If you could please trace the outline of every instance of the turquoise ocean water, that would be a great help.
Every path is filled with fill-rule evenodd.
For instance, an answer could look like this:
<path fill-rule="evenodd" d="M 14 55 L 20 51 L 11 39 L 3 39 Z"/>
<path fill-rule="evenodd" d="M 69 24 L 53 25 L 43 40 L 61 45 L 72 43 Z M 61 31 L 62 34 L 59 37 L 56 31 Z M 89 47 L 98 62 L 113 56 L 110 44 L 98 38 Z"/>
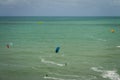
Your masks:
<path fill-rule="evenodd" d="M 0 80 L 120 80 L 120 17 L 0 17 Z M 59 53 L 55 54 L 55 49 L 56 47 L 60 47 L 60 49 Z M 112 28 L 115 32 L 113 33 L 111 32 Z M 7 46 L 8 44 L 9 48 L 7 48 L 6 44 Z"/>

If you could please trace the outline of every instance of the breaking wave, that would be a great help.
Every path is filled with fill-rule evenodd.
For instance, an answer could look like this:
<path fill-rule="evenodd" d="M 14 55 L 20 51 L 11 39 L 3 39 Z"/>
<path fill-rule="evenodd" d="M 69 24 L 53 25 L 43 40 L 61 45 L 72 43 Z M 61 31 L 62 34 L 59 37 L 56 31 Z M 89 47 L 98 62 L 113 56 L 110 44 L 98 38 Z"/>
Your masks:
<path fill-rule="evenodd" d="M 48 61 L 42 58 L 41 57 L 41 62 L 48 64 L 51 64 L 56 65 L 61 67 L 66 65 L 64 64 L 62 64 L 51 61 Z"/>
<path fill-rule="evenodd" d="M 77 80 L 75 79 L 66 79 L 53 77 L 46 77 L 45 75 L 44 79 L 48 79 L 52 80 L 50 79 L 57 80 Z"/>
<path fill-rule="evenodd" d="M 117 72 L 116 70 L 106 70 L 98 69 L 97 67 L 93 67 L 91 68 L 93 71 L 100 72 L 102 77 L 105 78 L 107 78 L 113 80 L 120 80 L 120 76 Z"/>
<path fill-rule="evenodd" d="M 120 48 L 120 46 L 115 46 L 119 48 Z"/>
<path fill-rule="evenodd" d="M 57 73 L 53 73 L 49 72 L 49 74 L 52 74 L 60 76 L 72 77 L 79 77 L 81 76 L 75 75 L 66 75 Z"/>

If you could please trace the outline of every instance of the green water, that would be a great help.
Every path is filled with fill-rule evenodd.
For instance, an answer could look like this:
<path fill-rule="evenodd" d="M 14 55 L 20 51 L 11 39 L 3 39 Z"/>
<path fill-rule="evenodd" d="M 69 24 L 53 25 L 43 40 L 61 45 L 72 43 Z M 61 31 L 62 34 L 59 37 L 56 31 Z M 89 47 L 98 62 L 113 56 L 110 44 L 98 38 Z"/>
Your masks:
<path fill-rule="evenodd" d="M 0 17 L 0 80 L 120 80 L 120 75 L 119 77 L 120 71 L 120 21 L 120 17 Z M 55 48 L 59 46 L 60 47 L 60 51 L 56 55 L 55 51 Z M 114 33 L 110 33 L 113 28 L 115 31 Z M 9 48 L 6 47 L 7 43 L 11 47 Z M 47 75 L 49 76 L 44 76 Z"/>

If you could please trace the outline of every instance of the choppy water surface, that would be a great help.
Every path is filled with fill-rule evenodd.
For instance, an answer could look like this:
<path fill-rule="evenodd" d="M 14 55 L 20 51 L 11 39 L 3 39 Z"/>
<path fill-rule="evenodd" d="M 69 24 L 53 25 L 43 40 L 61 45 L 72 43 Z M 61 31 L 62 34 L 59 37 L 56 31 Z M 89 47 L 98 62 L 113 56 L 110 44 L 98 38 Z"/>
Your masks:
<path fill-rule="evenodd" d="M 120 80 L 120 25 L 120 18 L 118 17 L 104 17 L 106 18 L 100 17 L 55 17 L 0 17 L 0 80 Z M 55 49 L 56 47 L 60 47 L 59 53 L 55 54 Z M 112 34 L 111 30 L 115 30 Z"/>

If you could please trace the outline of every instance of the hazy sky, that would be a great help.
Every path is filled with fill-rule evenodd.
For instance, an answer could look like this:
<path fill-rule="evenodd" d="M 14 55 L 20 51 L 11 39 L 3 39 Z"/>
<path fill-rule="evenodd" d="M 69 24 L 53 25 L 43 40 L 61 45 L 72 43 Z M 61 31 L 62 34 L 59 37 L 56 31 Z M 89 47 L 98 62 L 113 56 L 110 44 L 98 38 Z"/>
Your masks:
<path fill-rule="evenodd" d="M 120 16 L 120 0 L 0 0 L 0 16 Z"/>

